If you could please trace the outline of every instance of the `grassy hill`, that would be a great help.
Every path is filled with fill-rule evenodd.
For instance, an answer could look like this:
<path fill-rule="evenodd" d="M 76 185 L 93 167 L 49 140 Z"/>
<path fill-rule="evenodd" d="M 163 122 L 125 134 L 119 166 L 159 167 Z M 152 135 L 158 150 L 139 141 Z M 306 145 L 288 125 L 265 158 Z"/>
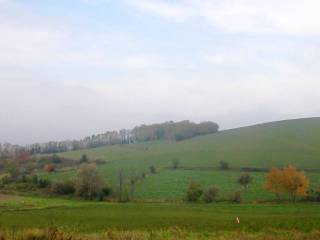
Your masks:
<path fill-rule="evenodd" d="M 276 122 L 222 131 L 216 134 L 207 135 L 180 142 L 166 141 L 149 142 L 126 145 L 120 145 L 63 153 L 62 156 L 77 159 L 85 153 L 92 159 L 103 159 L 108 162 L 100 167 L 100 171 L 112 184 L 116 183 L 117 175 L 120 169 L 124 169 L 128 178 L 132 176 L 140 176 L 144 172 L 149 172 L 149 167 L 153 164 L 158 170 L 158 174 L 149 174 L 147 178 L 138 184 L 136 192 L 136 198 L 165 199 L 178 199 L 183 196 L 184 190 L 190 181 L 197 181 L 207 185 L 218 185 L 221 189 L 221 198 L 227 198 L 229 194 L 240 187 L 236 184 L 236 179 L 240 174 L 239 169 L 244 167 L 257 168 L 266 168 L 286 166 L 290 164 L 305 170 L 315 170 L 320 169 L 320 118 L 311 118 Z M 263 192 L 263 181 L 265 173 L 252 173 L 254 180 L 246 195 L 246 199 L 269 199 L 273 195 Z M 233 170 L 227 171 L 215 170 L 221 160 L 228 162 Z M 49 178 L 59 178 L 73 175 L 74 171 L 52 173 Z M 320 184 L 318 173 L 308 173 L 314 187 Z M 170 169 L 175 158 L 179 160 L 180 169 L 176 170 Z"/>

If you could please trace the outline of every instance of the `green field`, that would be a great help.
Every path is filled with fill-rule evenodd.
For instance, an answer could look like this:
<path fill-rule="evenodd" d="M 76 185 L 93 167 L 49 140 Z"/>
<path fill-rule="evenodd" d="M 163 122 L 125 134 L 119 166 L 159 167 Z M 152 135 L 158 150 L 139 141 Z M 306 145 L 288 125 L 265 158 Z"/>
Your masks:
<path fill-rule="evenodd" d="M 307 232 L 319 229 L 320 223 L 320 204 L 284 204 L 280 205 L 272 204 L 229 204 L 225 203 L 207 204 L 167 203 L 131 203 L 123 204 L 119 203 L 91 202 L 71 200 L 62 200 L 50 198 L 20 197 L 0 195 L 0 226 L 2 230 L 7 229 L 11 229 L 20 230 L 26 228 L 44 228 L 51 225 L 56 226 L 66 231 L 71 231 L 91 233 L 103 232 L 109 229 L 118 230 L 158 230 L 176 227 L 195 232 L 236 231 L 254 232 L 265 231 L 269 229 L 286 230 L 294 230 Z M 236 224 L 236 217 L 240 219 L 240 224 Z"/>
<path fill-rule="evenodd" d="M 119 170 L 123 169 L 127 180 L 146 172 L 146 176 L 137 182 L 134 193 L 134 201 L 130 203 L 103 202 L 29 196 L 0 195 L 0 235 L 5 234 L 4 239 L 70 239 L 69 237 L 61 238 L 39 237 L 46 228 L 56 228 L 65 233 L 74 233 L 83 239 L 160 239 L 213 239 L 228 240 L 232 239 L 253 240 L 277 239 L 290 240 L 310 239 L 315 240 L 320 238 L 320 204 L 303 201 L 292 203 L 284 201 L 280 204 L 273 201 L 276 197 L 263 189 L 266 170 L 272 167 L 281 167 L 291 164 L 305 171 L 311 182 L 311 188 L 315 189 L 320 186 L 320 118 L 278 122 L 225 131 L 215 134 L 195 138 L 180 142 L 168 141 L 159 141 L 104 147 L 64 153 L 59 155 L 77 160 L 85 153 L 92 160 L 102 159 L 107 163 L 97 165 L 98 169 L 109 184 L 116 188 Z M 195 181 L 206 187 L 217 186 L 221 189 L 217 201 L 208 205 L 202 201 L 196 203 L 188 203 L 184 201 L 185 191 L 189 183 Z M 229 202 L 230 195 L 240 189 L 237 179 L 244 170 L 241 168 L 257 168 L 249 173 L 254 178 L 247 190 L 242 189 L 243 199 L 241 205 Z M 42 176 L 54 181 L 75 176 L 77 169 L 62 169 L 52 173 L 41 172 Z M 229 162 L 230 170 L 220 170 L 218 167 L 221 160 Z M 173 169 L 172 164 L 175 159 L 179 159 L 179 168 Z M 12 238 L 12 232 L 30 237 Z M 152 164 L 157 168 L 157 173 L 152 174 L 149 169 Z M 81 235 L 85 234 L 102 234 L 109 231 L 105 238 L 99 238 L 103 235 Z M 235 221 L 238 216 L 240 224 Z"/>
<path fill-rule="evenodd" d="M 320 169 L 320 118 L 315 118 L 311 119 L 291 120 L 259 125 L 230 130 L 222 131 L 216 134 L 198 137 L 180 142 L 168 141 L 151 142 L 136 144 L 111 146 L 65 153 L 61 155 L 68 157 L 75 158 L 80 158 L 81 154 L 86 153 L 91 157 L 97 159 L 101 158 L 110 161 L 117 161 L 122 160 L 121 165 L 130 165 L 134 169 L 140 170 L 145 165 L 155 164 L 160 167 L 170 166 L 173 159 L 179 159 L 182 166 L 189 166 L 216 167 L 221 160 L 229 162 L 232 167 L 263 167 L 284 166 L 292 164 L 299 168 L 308 169 Z M 116 163 L 110 163 L 111 167 Z"/>
<path fill-rule="evenodd" d="M 239 190 L 239 186 L 236 181 L 241 172 L 241 168 L 247 167 L 254 168 L 266 168 L 286 166 L 291 164 L 301 169 L 316 171 L 307 174 L 311 181 L 312 187 L 318 187 L 320 183 L 320 118 L 309 119 L 289 120 L 224 131 L 214 134 L 195 138 L 181 142 L 167 141 L 160 141 L 123 145 L 117 145 L 64 153 L 60 154 L 62 156 L 77 159 L 85 153 L 92 159 L 102 159 L 108 162 L 103 165 L 99 165 L 99 170 L 111 185 L 116 185 L 119 170 L 123 168 L 128 179 L 134 176 L 140 176 L 144 172 L 149 173 L 149 166 L 154 165 L 158 170 L 157 174 L 148 174 L 147 178 L 138 182 L 135 194 L 137 199 L 161 200 L 165 199 L 178 200 L 183 198 L 185 190 L 191 181 L 201 182 L 205 186 L 217 185 L 220 189 L 220 199 L 226 199 L 234 191 Z M 263 188 L 265 172 L 250 173 L 253 177 L 253 182 L 244 196 L 244 200 L 269 200 L 274 197 L 270 194 L 265 192 Z M 51 179 L 58 179 L 74 176 L 75 171 L 63 171 L 45 175 Z M 221 160 L 226 161 L 230 164 L 231 170 L 223 171 L 217 169 Z M 170 169 L 175 158 L 179 160 L 180 169 L 176 170 Z"/>

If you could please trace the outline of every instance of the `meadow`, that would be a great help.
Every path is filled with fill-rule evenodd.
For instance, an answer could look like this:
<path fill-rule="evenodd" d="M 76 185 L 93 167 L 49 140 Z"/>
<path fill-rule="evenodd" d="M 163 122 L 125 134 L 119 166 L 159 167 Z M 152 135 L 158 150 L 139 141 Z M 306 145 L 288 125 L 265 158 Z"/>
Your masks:
<path fill-rule="evenodd" d="M 244 172 L 243 168 L 262 169 L 264 171 L 250 172 L 253 180 L 248 189 L 243 196 L 244 201 L 263 201 L 275 199 L 273 195 L 264 190 L 264 182 L 266 171 L 271 168 L 293 165 L 305 171 L 311 182 L 311 188 L 317 189 L 320 185 L 320 118 L 302 119 L 277 122 L 223 131 L 216 134 L 198 137 L 180 142 L 170 141 L 156 141 L 103 147 L 63 153 L 59 154 L 61 156 L 77 160 L 85 153 L 89 158 L 94 160 L 99 159 L 107 162 L 98 166 L 100 172 L 111 186 L 117 186 L 119 170 L 123 170 L 128 181 L 132 178 L 146 174 L 146 178 L 138 181 L 135 187 L 135 198 L 145 200 L 182 200 L 188 185 L 192 181 L 201 183 L 204 187 L 215 186 L 220 188 L 219 199 L 228 199 L 230 194 L 241 189 L 236 179 Z M 45 177 L 53 180 L 75 177 L 76 169 L 43 174 Z M 230 170 L 226 171 L 219 170 L 219 161 L 229 162 Z M 172 169 L 173 161 L 179 161 L 179 169 Z M 157 173 L 152 175 L 149 169 L 152 165 L 156 167 Z"/>
<path fill-rule="evenodd" d="M 183 230 L 201 233 L 224 232 L 231 232 L 238 231 L 251 233 L 264 232 L 268 230 L 310 232 L 318 230 L 320 225 L 320 205 L 300 203 L 292 204 L 241 204 L 219 203 L 208 204 L 170 203 L 117 203 L 95 202 L 72 200 L 64 200 L 52 198 L 30 197 L 13 196 L 4 198 L 2 194 L 0 197 L 0 226 L 1 230 L 12 230 L 19 231 L 25 229 L 55 227 L 67 232 L 90 233 L 100 233 L 110 230 L 124 231 L 125 230 L 132 231 L 136 230 L 145 231 L 160 231 L 165 229 L 176 228 Z M 237 224 L 236 217 L 240 218 L 240 224 Z"/>
<path fill-rule="evenodd" d="M 102 160 L 97 166 L 99 172 L 113 188 L 117 188 L 119 171 L 123 169 L 127 184 L 131 178 L 139 176 L 139 180 L 136 182 L 133 201 L 124 203 L 101 201 L 84 201 L 73 196 L 55 197 L 45 197 L 43 193 L 37 196 L 27 191 L 23 197 L 19 191 L 18 195 L 0 195 L 0 237 L 5 236 L 1 239 L 49 239 L 53 240 L 74 239 L 191 239 L 219 239 L 224 240 L 235 239 L 270 240 L 277 239 L 290 240 L 320 239 L 320 207 L 319 203 L 303 201 L 289 202 L 287 196 L 282 196 L 282 202 L 276 202 L 274 194 L 264 191 L 265 172 L 272 167 L 283 167 L 291 164 L 305 171 L 313 189 L 317 189 L 320 185 L 320 119 L 305 119 L 279 122 L 231 130 L 178 142 L 172 141 L 158 141 L 103 147 L 63 153 L 58 154 L 77 162 L 73 167 L 63 168 L 50 173 L 41 170 L 38 174 L 53 181 L 75 177 L 79 160 L 83 154 L 87 155 L 90 161 Z M 199 182 L 203 187 L 216 186 L 221 190 L 215 202 L 209 204 L 202 201 L 191 203 L 184 201 L 186 190 L 190 182 Z M 245 191 L 237 182 L 238 176 L 248 170 L 253 180 Z M 238 204 L 229 201 L 231 193 L 242 190 L 242 202 Z M 226 170 L 219 169 L 219 161 L 229 162 L 230 168 Z M 50 235 L 48 229 L 57 229 L 60 237 Z M 157 168 L 155 173 L 150 172 L 150 166 Z M 174 168 L 173 162 L 178 162 L 178 167 Z"/>

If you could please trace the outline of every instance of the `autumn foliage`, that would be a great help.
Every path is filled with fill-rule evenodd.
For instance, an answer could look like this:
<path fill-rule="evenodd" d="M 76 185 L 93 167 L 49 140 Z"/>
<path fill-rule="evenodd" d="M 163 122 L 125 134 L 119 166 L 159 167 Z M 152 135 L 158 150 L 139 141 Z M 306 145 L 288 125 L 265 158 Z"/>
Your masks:
<path fill-rule="evenodd" d="M 50 164 L 49 164 L 45 166 L 45 171 L 50 172 L 54 172 L 55 170 L 55 169 L 54 165 Z"/>
<path fill-rule="evenodd" d="M 274 193 L 278 196 L 281 194 L 289 194 L 293 201 L 298 196 L 306 196 L 309 186 L 309 180 L 302 171 L 298 171 L 295 167 L 289 166 L 281 169 L 279 168 L 272 168 L 266 176 L 265 185 L 265 189 Z"/>

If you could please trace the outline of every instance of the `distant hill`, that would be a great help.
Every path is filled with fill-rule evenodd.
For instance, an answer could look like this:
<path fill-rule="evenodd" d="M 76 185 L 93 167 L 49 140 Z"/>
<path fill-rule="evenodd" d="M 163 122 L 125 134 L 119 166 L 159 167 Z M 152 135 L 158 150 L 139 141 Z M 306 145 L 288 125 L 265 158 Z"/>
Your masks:
<path fill-rule="evenodd" d="M 231 167 L 261 167 L 284 166 L 289 164 L 293 164 L 299 168 L 310 169 L 320 169 L 320 118 L 305 119 L 289 120 L 269 123 L 235 129 L 222 131 L 218 133 L 194 138 L 180 142 L 170 141 L 157 141 L 135 144 L 110 146 L 106 147 L 71 152 L 62 154 L 64 156 L 79 158 L 82 153 L 86 153 L 93 158 L 100 158 L 108 160 L 118 160 L 129 161 L 133 164 L 135 159 L 142 161 L 147 160 L 161 166 L 168 165 L 174 159 L 179 159 L 181 165 L 186 167 L 191 166 L 211 167 L 217 165 L 221 160 L 229 162 Z"/>
<path fill-rule="evenodd" d="M 197 123 L 186 120 L 184 121 L 176 122 L 170 121 L 162 123 L 148 125 L 142 124 L 144 125 L 137 126 L 132 129 L 123 129 L 119 131 L 108 131 L 104 133 L 91 135 L 79 140 L 52 141 L 44 143 L 36 143 L 25 146 L 14 145 L 9 143 L 3 144 L 0 143 L 0 155 L 14 155 L 18 153 L 25 152 L 32 154 L 55 153 L 73 151 L 83 149 L 94 148 L 104 146 L 109 146 L 119 144 L 126 144 L 159 140 L 173 140 L 180 141 L 192 138 L 198 136 L 210 134 L 219 132 L 219 124 L 210 121 Z"/>

